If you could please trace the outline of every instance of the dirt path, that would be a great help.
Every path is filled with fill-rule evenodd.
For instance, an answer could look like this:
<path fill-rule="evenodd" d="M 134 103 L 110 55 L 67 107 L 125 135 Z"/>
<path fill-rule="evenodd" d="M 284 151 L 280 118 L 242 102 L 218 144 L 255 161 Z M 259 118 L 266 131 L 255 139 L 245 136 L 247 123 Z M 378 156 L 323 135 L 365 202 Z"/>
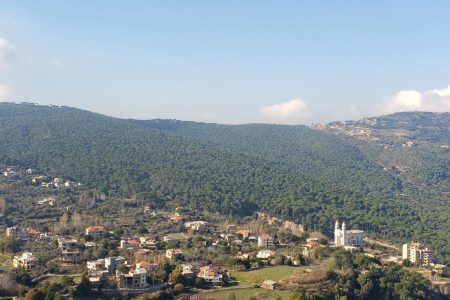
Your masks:
<path fill-rule="evenodd" d="M 400 248 L 391 244 L 384 242 L 379 241 L 371 239 L 366 237 L 365 240 L 367 243 L 372 244 L 379 245 L 388 248 L 396 250 L 400 250 Z"/>

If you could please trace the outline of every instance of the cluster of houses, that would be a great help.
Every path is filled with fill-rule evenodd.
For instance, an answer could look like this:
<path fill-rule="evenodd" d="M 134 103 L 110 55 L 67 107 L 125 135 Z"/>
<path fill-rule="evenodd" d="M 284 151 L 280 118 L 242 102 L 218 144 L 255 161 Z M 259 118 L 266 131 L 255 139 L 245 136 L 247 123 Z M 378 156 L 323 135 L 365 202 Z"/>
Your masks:
<path fill-rule="evenodd" d="M 29 227 L 25 228 L 27 229 L 22 229 L 18 227 L 12 226 L 14 227 L 8 227 L 6 230 L 6 235 L 15 239 L 22 240 L 30 240 L 47 239 L 45 240 L 51 239 L 55 237 L 56 236 L 50 233 L 43 233 L 36 229 L 37 228 Z"/>
<path fill-rule="evenodd" d="M 152 261 L 147 254 L 160 250 L 161 242 L 165 245 L 164 256 L 167 261 L 181 269 L 181 276 L 189 278 L 203 278 L 205 283 L 214 284 L 221 284 L 230 277 L 228 271 L 221 266 L 212 264 L 208 261 L 200 261 L 190 262 L 185 260 L 183 252 L 189 250 L 180 248 L 178 242 L 188 241 L 188 234 L 181 232 L 164 235 L 158 238 L 151 235 L 129 235 L 121 237 L 119 249 L 122 256 L 112 256 L 85 262 L 90 281 L 94 286 L 104 284 L 114 285 L 121 290 L 137 290 L 146 289 L 149 285 L 151 274 L 159 268 L 160 264 Z M 290 265 L 298 266 L 302 263 L 298 251 L 290 257 L 274 237 L 267 233 L 258 234 L 247 228 L 239 228 L 235 225 L 228 225 L 216 241 L 210 239 L 209 246 L 216 247 L 221 243 L 235 246 L 239 252 L 234 252 L 235 258 L 248 262 L 250 267 L 259 267 L 272 263 L 276 257 L 282 257 L 289 260 Z M 31 227 L 24 229 L 9 227 L 5 233 L 9 236 L 18 239 L 44 239 L 56 242 L 60 251 L 60 261 L 65 263 L 78 264 L 82 261 L 81 254 L 84 249 L 95 246 L 94 242 L 81 243 L 76 239 L 58 236 L 47 233 L 42 233 Z M 351 251 L 366 245 L 364 230 L 347 230 L 345 222 L 336 221 L 334 233 L 334 247 L 343 247 Z M 419 243 L 403 244 L 403 259 L 407 259 L 415 264 L 426 265 L 433 263 L 432 251 Z M 21 255 L 14 257 L 13 264 L 15 268 L 23 268 L 27 270 L 32 270 L 39 266 L 39 261 L 31 252 L 25 252 Z M 321 244 L 321 239 L 312 237 L 300 246 L 302 258 L 312 258 L 315 251 L 321 247 L 326 247 Z M 194 232 L 203 234 L 214 231 L 209 223 L 205 221 L 198 220 L 185 222 L 184 227 L 188 233 Z M 103 226 L 88 226 L 84 232 L 88 240 L 97 241 L 107 238 L 107 232 Z M 268 289 L 276 288 L 277 283 L 267 279 L 263 284 Z M 180 214 L 169 216 L 170 221 L 179 222 L 185 218 Z M 245 254 L 240 249 L 253 249 Z M 127 261 L 126 257 L 134 259 L 134 263 Z"/>
<path fill-rule="evenodd" d="M 82 185 L 81 183 L 68 180 L 65 180 L 61 178 L 54 178 L 53 180 L 47 181 L 42 181 L 46 178 L 42 176 L 34 176 L 32 179 L 33 184 L 40 184 L 41 187 L 47 187 L 45 188 L 54 187 L 59 187 L 74 188 L 78 187 Z"/>
<path fill-rule="evenodd" d="M 31 180 L 32 185 L 39 185 L 46 188 L 53 187 L 58 187 L 75 188 L 83 185 L 81 183 L 57 177 L 50 180 L 49 181 L 47 176 L 35 174 L 35 170 L 29 168 L 25 170 L 20 169 L 15 167 L 7 167 L 3 172 L 3 176 L 9 179 L 17 180 L 18 179 L 24 179 Z"/>

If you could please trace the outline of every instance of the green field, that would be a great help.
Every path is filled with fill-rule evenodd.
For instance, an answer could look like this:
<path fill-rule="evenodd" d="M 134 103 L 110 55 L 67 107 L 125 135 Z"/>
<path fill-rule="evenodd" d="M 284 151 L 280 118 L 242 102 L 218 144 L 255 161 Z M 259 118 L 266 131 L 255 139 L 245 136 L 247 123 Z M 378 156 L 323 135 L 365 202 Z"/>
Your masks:
<path fill-rule="evenodd" d="M 261 284 L 264 280 L 268 279 L 276 281 L 286 278 L 290 276 L 301 269 L 299 267 L 285 266 L 274 266 L 272 267 L 267 267 L 256 270 L 248 271 L 237 271 L 232 273 L 231 276 L 240 282 L 254 283 Z"/>
<path fill-rule="evenodd" d="M 275 290 L 271 291 L 260 288 L 246 288 L 244 289 L 239 289 L 225 290 L 201 294 L 200 299 L 203 300 L 226 300 L 229 294 L 234 293 L 237 300 L 247 300 L 251 297 L 256 296 L 260 299 L 269 300 L 275 300 L 278 298 L 287 299 L 290 291 L 285 291 Z"/>
<path fill-rule="evenodd" d="M 13 264 L 12 263 L 13 256 L 12 255 L 4 254 L 0 254 L 0 269 L 7 270 L 11 269 Z"/>

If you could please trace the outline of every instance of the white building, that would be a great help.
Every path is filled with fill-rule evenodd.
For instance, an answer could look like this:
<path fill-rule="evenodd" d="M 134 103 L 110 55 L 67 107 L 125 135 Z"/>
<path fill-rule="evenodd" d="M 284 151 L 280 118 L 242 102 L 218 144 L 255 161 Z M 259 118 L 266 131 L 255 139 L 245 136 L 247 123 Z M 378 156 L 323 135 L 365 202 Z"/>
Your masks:
<path fill-rule="evenodd" d="M 147 272 L 146 269 L 142 268 L 137 268 L 136 270 L 132 271 L 131 271 L 127 274 L 120 274 L 120 273 L 116 275 L 117 283 L 117 287 L 120 289 L 143 289 L 147 287 L 147 283 L 146 280 L 147 276 Z"/>
<path fill-rule="evenodd" d="M 208 222 L 204 221 L 190 221 L 192 222 L 187 222 L 183 225 L 188 229 L 190 229 L 194 231 L 202 232 L 206 231 L 208 224 Z"/>
<path fill-rule="evenodd" d="M 76 248 L 79 246 L 78 240 L 71 238 L 66 238 L 60 237 L 62 238 L 58 238 L 58 247 L 63 250 L 67 250 L 71 249 Z"/>
<path fill-rule="evenodd" d="M 16 268 L 23 268 L 27 270 L 28 271 L 36 268 L 38 264 L 38 260 L 36 257 L 35 258 L 31 252 L 25 252 L 20 256 L 15 256 L 13 260 L 13 267 Z"/>
<path fill-rule="evenodd" d="M 274 246 L 274 238 L 267 234 L 264 234 L 258 237 L 258 246 L 260 247 L 269 248 Z"/>
<path fill-rule="evenodd" d="M 219 283 L 223 281 L 223 276 L 219 267 L 213 266 L 209 265 L 211 266 L 204 266 L 200 267 L 200 270 L 197 276 L 201 278 L 205 279 L 206 282 L 213 283 Z"/>
<path fill-rule="evenodd" d="M 406 259 L 415 264 L 420 264 L 427 265 L 433 262 L 434 260 L 432 252 L 430 249 L 419 243 L 411 243 L 409 244 L 403 244 L 402 249 L 402 259 Z"/>
<path fill-rule="evenodd" d="M 45 198 L 41 200 L 38 200 L 37 203 L 39 205 L 43 205 L 48 204 L 50 206 L 54 206 L 56 202 L 56 199 L 53 197 L 47 197 L 49 198 Z"/>
<path fill-rule="evenodd" d="M 124 250 L 133 251 L 137 250 L 141 248 L 141 245 L 138 240 L 132 239 L 128 240 L 121 240 L 120 243 L 120 248 Z"/>
<path fill-rule="evenodd" d="M 271 257 L 275 256 L 275 252 L 270 250 L 264 249 L 265 250 L 261 250 L 256 254 L 257 258 L 266 259 L 270 257 Z"/>
<path fill-rule="evenodd" d="M 342 223 L 342 227 L 340 229 L 339 225 L 339 221 L 337 220 L 335 224 L 335 228 L 334 235 L 335 239 L 334 241 L 335 245 L 340 246 L 346 246 L 357 247 L 364 246 L 365 244 L 365 240 L 364 242 L 365 235 L 364 231 L 360 230 L 348 230 L 347 231 L 345 222 Z"/>
<path fill-rule="evenodd" d="M 116 257 L 109 257 L 92 261 L 88 261 L 87 264 L 87 268 L 89 272 L 93 272 L 106 270 L 107 271 L 111 274 L 115 272 L 117 267 L 125 262 L 125 258 L 120 256 Z"/>
<path fill-rule="evenodd" d="M 180 249 L 167 249 L 165 253 L 166 258 L 170 259 L 171 260 L 177 259 L 181 254 L 182 256 L 182 250 Z"/>

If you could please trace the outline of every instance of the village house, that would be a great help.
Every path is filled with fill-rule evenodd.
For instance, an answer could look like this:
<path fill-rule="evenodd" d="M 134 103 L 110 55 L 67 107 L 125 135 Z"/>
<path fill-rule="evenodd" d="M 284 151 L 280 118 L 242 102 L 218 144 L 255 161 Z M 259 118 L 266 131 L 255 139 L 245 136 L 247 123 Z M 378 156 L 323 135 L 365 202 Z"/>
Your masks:
<path fill-rule="evenodd" d="M 54 206 L 56 203 L 56 199 L 53 197 L 47 197 L 49 198 L 45 198 L 41 200 L 38 200 L 37 203 L 39 205 L 44 205 L 46 204 L 50 206 Z"/>
<path fill-rule="evenodd" d="M 88 261 L 86 262 L 86 266 L 88 271 L 91 272 L 102 270 L 106 269 L 105 268 L 105 259 L 99 259 L 92 261 Z"/>
<path fill-rule="evenodd" d="M 307 258 L 311 258 L 311 256 L 316 248 L 320 246 L 319 241 L 319 239 L 311 238 L 312 239 L 307 239 L 307 243 L 303 245 L 302 246 L 302 255 Z"/>
<path fill-rule="evenodd" d="M 21 256 L 14 256 L 13 263 L 13 267 L 16 268 L 23 268 L 28 271 L 31 270 L 35 269 L 38 265 L 38 259 L 30 252 L 25 251 Z"/>
<path fill-rule="evenodd" d="M 251 233 L 251 231 L 247 229 L 241 229 L 236 232 L 237 235 L 241 235 L 243 239 L 248 239 Z"/>
<path fill-rule="evenodd" d="M 264 234 L 258 237 L 258 246 L 260 247 L 269 248 L 274 247 L 274 238 L 267 234 Z"/>
<path fill-rule="evenodd" d="M 334 241 L 336 246 L 340 246 L 361 247 L 366 245 L 365 240 L 364 242 L 365 235 L 364 231 L 360 230 L 348 230 L 347 231 L 345 222 L 342 223 L 342 227 L 340 229 L 339 226 L 339 221 L 337 220 L 335 224 L 335 228 L 334 235 L 335 239 Z"/>
<path fill-rule="evenodd" d="M 147 276 L 147 272 L 145 269 L 141 268 L 137 268 L 134 270 L 130 270 L 128 274 L 122 274 L 120 273 L 116 274 L 117 286 L 120 289 L 143 289 L 147 287 L 147 283 L 146 280 Z"/>
<path fill-rule="evenodd" d="M 432 250 L 427 247 L 423 245 L 420 243 L 411 243 L 409 244 L 403 244 L 402 249 L 402 259 L 407 260 L 408 260 L 412 263 L 420 265 L 427 265 L 432 264 L 434 260 Z"/>
<path fill-rule="evenodd" d="M 154 270 L 156 270 L 159 266 L 159 264 L 157 263 L 153 263 L 146 261 L 142 261 L 136 264 L 136 268 L 142 268 L 147 270 L 147 272 Z"/>
<path fill-rule="evenodd" d="M 223 275 L 220 268 L 216 266 L 208 265 L 210 266 L 204 266 L 200 267 L 199 274 L 198 272 L 197 277 L 203 278 L 206 282 L 215 284 L 224 282 L 223 281 Z"/>
<path fill-rule="evenodd" d="M 105 228 L 102 226 L 90 226 L 85 229 L 85 234 L 90 237 L 94 239 L 100 239 L 104 237 L 105 235 Z"/>
<path fill-rule="evenodd" d="M 228 242 L 230 242 L 235 239 L 236 236 L 234 234 L 228 233 L 221 233 L 220 236 L 221 237 L 227 241 Z"/>
<path fill-rule="evenodd" d="M 41 185 L 41 187 L 50 188 L 48 187 L 52 186 L 52 183 L 46 182 L 42 182 Z"/>
<path fill-rule="evenodd" d="M 227 226 L 227 231 L 228 233 L 232 233 L 232 234 L 236 233 L 237 227 L 236 225 L 232 224 L 231 224 Z"/>
<path fill-rule="evenodd" d="M 6 235 L 9 237 L 16 239 L 27 239 L 28 237 L 27 233 L 21 229 L 17 227 L 8 227 L 6 230 Z"/>
<path fill-rule="evenodd" d="M 45 177 L 41 175 L 39 176 L 33 176 L 31 182 L 32 180 L 32 184 L 37 184 L 43 181 Z"/>
<path fill-rule="evenodd" d="M 186 277 L 190 277 L 194 276 L 194 266 L 191 264 L 190 264 L 184 263 L 186 264 L 181 264 L 182 271 L 182 275 Z"/>
<path fill-rule="evenodd" d="M 134 252 L 135 256 L 143 256 L 147 255 L 150 251 L 147 249 L 139 249 Z"/>
<path fill-rule="evenodd" d="M 142 247 L 154 250 L 157 249 L 158 245 L 159 244 L 157 240 L 150 236 L 143 236 L 139 237 L 139 239 L 140 242 Z"/>
<path fill-rule="evenodd" d="M 48 242 L 51 242 L 58 241 L 58 240 L 60 237 L 54 233 L 50 232 L 40 233 L 39 238 L 40 240 L 44 240 Z"/>
<path fill-rule="evenodd" d="M 137 240 L 133 239 L 128 239 L 130 240 L 121 240 L 120 243 L 120 249 L 126 250 L 129 251 L 135 251 L 141 248 L 141 244 Z"/>
<path fill-rule="evenodd" d="M 116 274 L 117 286 L 120 289 L 143 289 L 147 287 L 147 272 L 145 269 L 139 268 L 134 269 L 136 270 L 131 270 L 126 274 L 122 274 L 120 273 Z"/>
<path fill-rule="evenodd" d="M 79 244 L 77 240 L 72 238 L 67 238 L 61 237 L 57 239 L 58 243 L 58 247 L 62 250 L 68 250 L 79 247 Z"/>
<path fill-rule="evenodd" d="M 125 258 L 121 256 L 116 256 L 118 257 L 108 257 L 104 259 L 105 261 L 105 267 L 110 273 L 114 273 L 116 270 L 118 266 L 125 263 Z"/>
<path fill-rule="evenodd" d="M 60 260 L 64 262 L 73 263 L 79 263 L 81 260 L 81 253 L 80 249 L 64 249 L 66 250 L 62 250 L 61 253 Z"/>
<path fill-rule="evenodd" d="M 54 178 L 52 182 L 55 187 L 58 187 L 63 184 L 63 179 L 59 178 Z"/>
<path fill-rule="evenodd" d="M 271 250 L 263 249 L 265 250 L 261 250 L 257 253 L 256 257 L 261 259 L 265 259 L 275 256 L 275 252 Z"/>
<path fill-rule="evenodd" d="M 190 221 L 192 222 L 187 222 L 184 224 L 185 228 L 190 229 L 194 231 L 200 232 L 204 232 L 207 230 L 208 222 L 204 221 Z"/>
<path fill-rule="evenodd" d="M 173 233 L 175 234 L 170 234 L 163 237 L 163 241 L 166 242 L 178 242 L 182 240 L 187 240 L 188 238 L 187 236 L 182 233 Z"/>
<path fill-rule="evenodd" d="M 170 220 L 174 222 L 178 222 L 183 220 L 184 218 L 181 214 L 177 213 L 176 213 L 168 218 L 170 219 Z"/>
<path fill-rule="evenodd" d="M 7 168 L 3 173 L 4 176 L 9 178 L 14 179 L 20 177 L 20 173 L 11 168 Z"/>
<path fill-rule="evenodd" d="M 168 258 L 170 260 L 175 260 L 182 255 L 182 250 L 180 249 L 167 249 L 165 253 L 166 258 Z"/>
<path fill-rule="evenodd" d="M 117 267 L 125 262 L 125 258 L 120 256 L 116 257 L 109 257 L 92 261 L 88 261 L 87 264 L 87 268 L 89 272 L 101 271 L 105 270 L 109 272 L 110 274 L 114 274 L 115 272 Z"/>
<path fill-rule="evenodd" d="M 66 181 L 64 184 L 64 186 L 70 188 L 74 188 L 78 186 L 79 185 L 80 185 L 79 183 L 71 181 Z"/>
<path fill-rule="evenodd" d="M 106 282 L 108 280 L 109 272 L 106 270 L 103 270 L 99 271 L 89 272 L 89 280 L 93 287 L 98 287 L 100 286 L 102 282 Z"/>
<path fill-rule="evenodd" d="M 38 230 L 35 228 L 31 227 L 27 227 L 25 231 L 27 235 L 30 240 L 35 240 L 39 239 L 42 233 Z"/>

